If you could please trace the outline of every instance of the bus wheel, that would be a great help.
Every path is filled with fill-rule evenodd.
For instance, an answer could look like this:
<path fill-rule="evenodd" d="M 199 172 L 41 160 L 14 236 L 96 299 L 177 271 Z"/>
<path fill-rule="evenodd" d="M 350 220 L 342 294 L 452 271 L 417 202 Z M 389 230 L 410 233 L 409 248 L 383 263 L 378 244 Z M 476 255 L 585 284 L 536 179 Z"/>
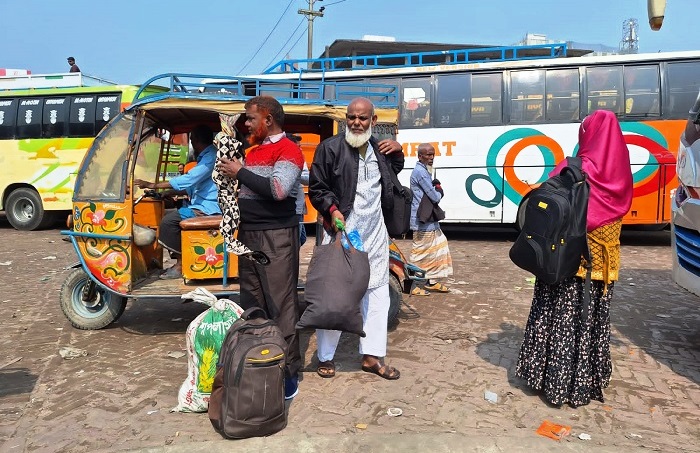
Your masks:
<path fill-rule="evenodd" d="M 398 321 L 398 316 L 400 309 L 402 301 L 402 286 L 397 276 L 390 274 L 389 290 L 390 292 L 390 304 L 388 314 L 388 327 L 394 326 Z"/>
<path fill-rule="evenodd" d="M 44 211 L 41 199 L 38 193 L 34 190 L 29 188 L 24 187 L 15 190 L 8 195 L 5 205 L 5 210 L 6 216 L 10 224 L 18 230 L 29 231 L 49 227 L 55 219 Z"/>
<path fill-rule="evenodd" d="M 82 268 L 76 268 L 69 274 L 61 288 L 59 297 L 62 311 L 74 327 L 85 330 L 96 330 L 107 326 L 119 318 L 124 311 L 127 303 L 126 298 L 107 291 L 91 281 L 89 277 Z M 84 293 L 89 300 L 83 300 Z"/>

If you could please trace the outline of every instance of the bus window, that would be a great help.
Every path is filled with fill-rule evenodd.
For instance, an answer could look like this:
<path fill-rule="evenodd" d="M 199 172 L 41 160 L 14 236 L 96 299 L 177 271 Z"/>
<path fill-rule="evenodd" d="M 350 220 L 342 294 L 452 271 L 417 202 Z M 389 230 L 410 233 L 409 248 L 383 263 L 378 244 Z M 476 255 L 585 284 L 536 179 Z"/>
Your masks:
<path fill-rule="evenodd" d="M 41 138 L 42 128 L 42 120 L 43 98 L 27 98 L 20 101 L 17 114 L 17 137 L 21 139 L 32 138 Z"/>
<path fill-rule="evenodd" d="M 360 85 L 365 86 L 361 79 L 351 79 L 347 80 L 338 81 L 333 84 L 327 85 L 324 88 L 324 98 L 328 99 L 347 100 L 351 100 L 359 96 L 365 96 L 364 89 L 362 92 L 358 92 Z"/>
<path fill-rule="evenodd" d="M 431 83 L 430 78 L 415 78 L 413 79 L 403 79 L 401 86 L 401 104 L 400 127 L 412 128 L 421 127 L 427 127 L 430 125 Z"/>
<path fill-rule="evenodd" d="M 546 70 L 546 113 L 545 117 L 548 122 L 568 122 L 579 119 L 579 102 L 580 98 L 579 89 L 579 73 L 577 69 L 556 69 L 556 70 Z"/>
<path fill-rule="evenodd" d="M 12 139 L 16 137 L 16 131 L 15 127 L 16 125 L 18 101 L 17 99 L 0 98 L 0 139 Z"/>
<path fill-rule="evenodd" d="M 502 73 L 492 74 L 471 74 L 471 84 L 470 115 L 469 124 L 476 126 L 502 124 Z"/>
<path fill-rule="evenodd" d="M 71 97 L 71 102 L 69 118 L 69 127 L 70 135 L 76 137 L 95 137 L 95 113 L 96 95 L 77 95 Z"/>
<path fill-rule="evenodd" d="M 469 106 L 470 90 L 469 81 L 470 75 L 464 74 L 458 75 L 443 75 L 437 76 L 436 83 L 436 108 L 435 127 L 447 127 L 466 126 L 469 115 Z"/>
<path fill-rule="evenodd" d="M 597 110 L 609 110 L 619 115 L 623 114 L 622 105 L 622 68 L 618 66 L 613 67 L 599 67 L 587 68 L 586 72 L 588 89 L 587 88 L 588 109 L 587 114 Z"/>
<path fill-rule="evenodd" d="M 288 98 L 292 97 L 292 92 L 293 88 L 292 84 L 274 83 L 268 82 L 260 83 L 260 88 L 252 95 L 262 95 L 274 97 L 278 98 L 280 97 L 284 97 Z"/>
<path fill-rule="evenodd" d="M 664 114 L 671 118 L 686 119 L 689 111 L 697 94 L 700 90 L 700 61 L 686 62 L 668 63 L 667 69 L 668 103 L 665 107 Z"/>
<path fill-rule="evenodd" d="M 98 133 L 112 118 L 118 114 L 120 110 L 121 100 L 120 94 L 117 93 L 113 94 L 98 95 L 95 113 L 95 132 Z"/>
<path fill-rule="evenodd" d="M 642 66 L 628 66 L 624 67 L 625 109 L 626 116 L 639 116 L 644 117 L 657 116 L 660 112 L 659 95 L 660 91 L 659 86 L 659 79 L 658 66 L 654 65 L 646 65 Z"/>
<path fill-rule="evenodd" d="M 67 135 L 68 115 L 68 108 L 69 106 L 67 97 L 51 97 L 45 99 L 43 111 L 42 136 L 46 138 L 63 137 Z"/>
<path fill-rule="evenodd" d="M 399 79 L 391 78 L 374 78 L 372 79 L 367 79 L 363 82 L 366 84 L 370 84 L 369 91 L 366 95 L 372 102 L 392 102 L 396 103 L 398 100 L 399 92 L 398 94 Z M 380 86 L 371 86 L 374 84 Z"/>
<path fill-rule="evenodd" d="M 319 99 L 323 96 L 324 92 L 324 86 L 319 87 L 317 83 L 311 84 L 306 81 L 300 80 L 298 83 L 294 84 L 294 88 L 298 91 L 300 99 Z"/>
<path fill-rule="evenodd" d="M 511 123 L 534 123 L 544 121 L 544 100 L 545 82 L 543 70 L 527 70 L 525 71 L 515 71 L 511 72 L 511 102 L 510 119 Z"/>

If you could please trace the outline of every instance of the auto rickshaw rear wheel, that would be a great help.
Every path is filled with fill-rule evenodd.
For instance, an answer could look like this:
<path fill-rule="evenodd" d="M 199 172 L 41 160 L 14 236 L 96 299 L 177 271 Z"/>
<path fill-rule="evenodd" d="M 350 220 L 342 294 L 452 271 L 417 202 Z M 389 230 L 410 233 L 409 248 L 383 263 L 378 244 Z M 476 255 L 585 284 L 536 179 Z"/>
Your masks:
<path fill-rule="evenodd" d="M 398 316 L 400 309 L 402 301 L 402 287 L 401 283 L 396 275 L 390 274 L 389 282 L 390 300 L 390 304 L 388 314 L 388 322 L 387 320 L 388 327 L 392 327 L 394 325 L 398 322 Z"/>
<path fill-rule="evenodd" d="M 95 330 L 103 328 L 115 321 L 122 315 L 126 307 L 127 301 L 125 297 L 119 296 L 106 290 L 98 285 L 93 289 L 89 286 L 93 284 L 89 277 L 81 267 L 71 271 L 61 287 L 60 300 L 62 311 L 74 327 L 84 330 Z"/>

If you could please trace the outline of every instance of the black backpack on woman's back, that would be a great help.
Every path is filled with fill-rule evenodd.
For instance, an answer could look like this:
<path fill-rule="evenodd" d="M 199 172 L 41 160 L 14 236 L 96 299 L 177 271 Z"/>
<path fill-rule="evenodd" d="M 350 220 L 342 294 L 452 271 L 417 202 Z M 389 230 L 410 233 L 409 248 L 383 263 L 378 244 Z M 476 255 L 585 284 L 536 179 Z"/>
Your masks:
<path fill-rule="evenodd" d="M 550 178 L 528 194 L 521 202 L 519 213 L 524 211 L 524 221 L 521 226 L 521 231 L 509 252 L 510 259 L 518 266 L 530 272 L 543 282 L 549 284 L 557 283 L 576 274 L 581 264 L 582 257 L 590 263 L 590 257 L 587 239 L 587 210 L 589 194 L 589 186 L 582 168 L 580 158 L 567 157 L 567 165 L 559 174 Z"/>

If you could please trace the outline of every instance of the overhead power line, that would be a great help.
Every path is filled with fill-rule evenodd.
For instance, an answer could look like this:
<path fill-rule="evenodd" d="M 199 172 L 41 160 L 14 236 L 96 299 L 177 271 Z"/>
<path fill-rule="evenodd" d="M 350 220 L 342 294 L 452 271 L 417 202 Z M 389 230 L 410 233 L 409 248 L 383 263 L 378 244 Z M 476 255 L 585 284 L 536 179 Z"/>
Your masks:
<path fill-rule="evenodd" d="M 272 64 L 276 62 L 278 58 L 282 53 L 287 46 L 294 38 L 297 32 L 301 27 L 304 22 L 304 17 L 299 22 L 297 26 L 286 41 L 280 48 L 279 50 L 267 65 L 263 69 L 269 68 Z M 286 51 L 288 52 L 295 47 L 295 46 L 299 41 L 305 32 L 302 29 L 302 32 L 296 40 L 295 43 Z"/>
<path fill-rule="evenodd" d="M 290 0 L 288 4 L 271 30 L 258 48 L 250 59 L 246 63 L 238 72 L 238 74 L 241 74 L 249 64 L 253 61 L 267 41 L 268 41 L 272 34 L 275 30 L 292 4 L 294 0 Z"/>
<path fill-rule="evenodd" d="M 291 52 L 296 46 L 304 35 L 303 31 L 296 40 L 290 47 L 287 51 L 287 53 Z"/>
<path fill-rule="evenodd" d="M 295 40 L 294 37 L 299 29 L 305 20 L 306 19 L 302 18 L 297 26 L 279 50 L 263 69 L 263 70 L 268 68 L 277 61 L 279 56 L 284 53 L 285 55 L 292 51 L 297 45 L 301 39 L 305 35 L 304 30 Z M 340 0 L 335 2 L 325 5 L 326 7 L 338 4 L 348 0 Z M 287 48 L 287 46 L 293 39 L 295 41 L 291 46 Z M 288 49 L 284 52 L 285 47 Z M 308 0 L 301 0 L 306 1 Z"/>

